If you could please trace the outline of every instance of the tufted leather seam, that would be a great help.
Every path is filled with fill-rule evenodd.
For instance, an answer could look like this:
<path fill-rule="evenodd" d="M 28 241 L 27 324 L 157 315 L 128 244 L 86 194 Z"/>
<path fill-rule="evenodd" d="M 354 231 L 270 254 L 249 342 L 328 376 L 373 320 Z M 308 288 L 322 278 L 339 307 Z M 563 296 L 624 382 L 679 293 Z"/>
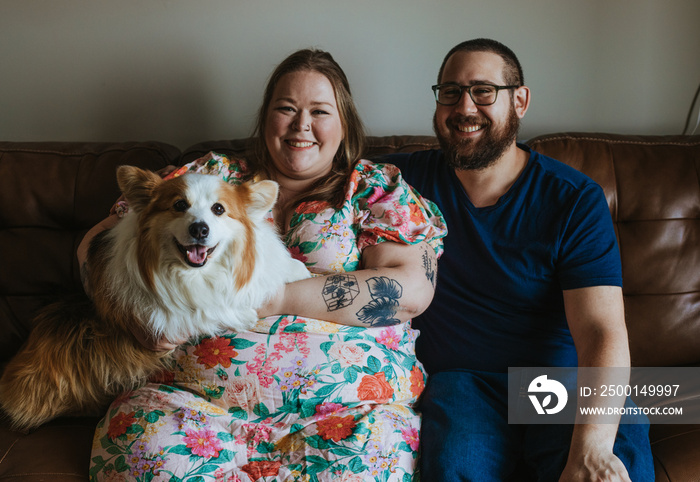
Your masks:
<path fill-rule="evenodd" d="M 683 432 L 676 434 L 660 439 L 656 440 L 651 443 L 652 445 L 669 440 L 673 439 L 680 436 L 695 432 L 700 431 L 700 429 L 693 429 L 685 432 Z"/>
<path fill-rule="evenodd" d="M 684 143 L 682 142 L 660 141 L 644 141 L 622 140 L 609 139 L 594 137 L 556 136 L 558 137 L 552 137 L 535 140 L 530 146 L 534 148 L 535 145 L 542 144 L 552 141 L 571 140 L 580 140 L 601 142 L 613 144 L 626 144 L 631 145 L 654 146 L 670 145 L 679 146 L 700 146 L 700 141 Z"/>
<path fill-rule="evenodd" d="M 20 439 L 15 439 L 0 460 L 0 465 L 4 461 L 7 456 L 11 451 L 14 446 L 18 441 Z"/>
<path fill-rule="evenodd" d="M 692 295 L 700 293 L 697 289 L 693 291 L 682 292 L 660 293 L 625 293 L 625 296 L 633 297 L 636 296 L 679 296 Z"/>
<path fill-rule="evenodd" d="M 662 460 L 656 455 L 655 454 L 651 454 L 653 455 L 653 459 L 660 465 L 663 470 L 663 472 L 667 479 L 670 480 L 670 479 L 667 468 L 666 467 Z"/>

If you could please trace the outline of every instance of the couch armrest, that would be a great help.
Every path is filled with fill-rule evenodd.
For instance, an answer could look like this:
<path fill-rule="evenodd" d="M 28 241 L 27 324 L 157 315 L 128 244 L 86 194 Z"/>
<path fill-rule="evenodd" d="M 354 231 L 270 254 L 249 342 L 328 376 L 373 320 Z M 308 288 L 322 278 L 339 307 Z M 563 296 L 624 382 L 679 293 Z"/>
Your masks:
<path fill-rule="evenodd" d="M 557 133 L 533 138 L 528 143 L 532 148 L 572 166 L 593 178 L 605 191 L 618 238 L 622 261 L 625 305 L 633 366 L 666 366 L 698 364 L 700 360 L 700 136 L 640 136 L 590 133 Z"/>

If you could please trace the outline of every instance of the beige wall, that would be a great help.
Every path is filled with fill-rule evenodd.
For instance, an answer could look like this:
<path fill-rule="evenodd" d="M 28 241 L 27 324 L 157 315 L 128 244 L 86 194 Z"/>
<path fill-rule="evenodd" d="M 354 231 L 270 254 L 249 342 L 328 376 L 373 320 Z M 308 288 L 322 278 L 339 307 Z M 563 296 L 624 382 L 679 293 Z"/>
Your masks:
<path fill-rule="evenodd" d="M 349 76 L 360 112 L 371 135 L 430 134 L 434 105 L 430 89 L 443 56 L 456 42 L 483 35 L 501 40 L 515 50 L 524 65 L 526 82 L 533 90 L 533 101 L 520 133 L 523 138 L 554 131 L 575 130 L 647 134 L 680 134 L 700 76 L 700 2 L 696 0 L 425 0 L 323 0 L 0 0 L 0 140 L 161 140 L 184 147 L 198 141 L 248 136 L 266 78 L 275 64 L 293 50 L 311 45 L 331 51 Z"/>

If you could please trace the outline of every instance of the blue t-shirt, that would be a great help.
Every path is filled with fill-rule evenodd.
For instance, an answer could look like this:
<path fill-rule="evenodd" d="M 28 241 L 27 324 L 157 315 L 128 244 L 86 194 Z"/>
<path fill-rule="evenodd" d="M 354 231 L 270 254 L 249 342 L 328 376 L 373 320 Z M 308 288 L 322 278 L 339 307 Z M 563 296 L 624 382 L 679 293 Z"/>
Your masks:
<path fill-rule="evenodd" d="M 604 285 L 622 286 L 620 256 L 608 206 L 601 187 L 580 172 L 553 159 L 519 145 L 531 154 L 526 168 L 506 194 L 493 206 L 478 208 L 471 203 L 453 169 L 448 167 L 440 150 L 385 156 L 380 161 L 397 164 L 405 179 L 425 197 L 436 203 L 444 215 L 449 230 L 444 242 L 445 251 L 439 262 L 436 295 L 428 310 L 414 320 L 414 326 L 420 330 L 416 353 L 429 372 L 463 368 L 503 373 L 510 367 L 543 366 L 577 366 L 577 355 L 564 312 L 562 290 Z"/>

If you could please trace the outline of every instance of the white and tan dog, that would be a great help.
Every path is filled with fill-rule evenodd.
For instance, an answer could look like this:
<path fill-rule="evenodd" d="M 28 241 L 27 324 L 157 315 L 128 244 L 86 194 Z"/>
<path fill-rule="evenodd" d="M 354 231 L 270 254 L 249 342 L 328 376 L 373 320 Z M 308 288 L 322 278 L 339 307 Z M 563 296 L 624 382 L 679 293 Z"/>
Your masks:
<path fill-rule="evenodd" d="M 291 257 L 272 224 L 264 219 L 276 200 L 279 186 L 271 180 L 232 186 L 211 175 L 190 174 L 164 181 L 157 174 L 129 166 L 121 166 L 117 172 L 119 186 L 129 202 L 130 211 L 116 226 L 95 237 L 88 252 L 88 280 L 93 300 L 68 301 L 53 305 L 39 316 L 27 342 L 7 366 L 0 381 L 0 405 L 16 429 L 30 429 L 58 416 L 76 414 L 99 414 L 118 393 L 144 383 L 150 375 L 167 365 L 171 355 L 151 351 L 142 346 L 133 335 L 133 328 L 139 326 L 156 339 L 180 340 L 199 335 L 211 335 L 226 329 L 242 331 L 251 327 L 257 319 L 256 310 L 286 283 L 311 276 L 304 265 Z"/>

